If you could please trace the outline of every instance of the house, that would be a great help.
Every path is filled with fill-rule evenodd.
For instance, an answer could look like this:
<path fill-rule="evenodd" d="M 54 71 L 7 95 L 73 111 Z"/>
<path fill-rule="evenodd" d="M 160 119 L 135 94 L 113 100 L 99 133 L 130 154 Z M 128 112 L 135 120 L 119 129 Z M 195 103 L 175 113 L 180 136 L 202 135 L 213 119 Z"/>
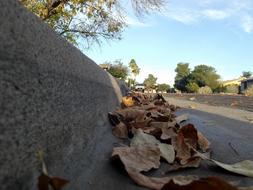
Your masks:
<path fill-rule="evenodd" d="M 225 81 L 222 82 L 222 86 L 226 87 L 227 86 L 233 85 L 240 86 L 242 81 L 248 78 L 244 77 L 238 77 L 240 78 Z"/>
<path fill-rule="evenodd" d="M 240 89 L 240 93 L 244 93 L 245 91 L 246 90 L 252 86 L 253 84 L 253 77 L 251 77 L 247 79 L 241 81 Z"/>

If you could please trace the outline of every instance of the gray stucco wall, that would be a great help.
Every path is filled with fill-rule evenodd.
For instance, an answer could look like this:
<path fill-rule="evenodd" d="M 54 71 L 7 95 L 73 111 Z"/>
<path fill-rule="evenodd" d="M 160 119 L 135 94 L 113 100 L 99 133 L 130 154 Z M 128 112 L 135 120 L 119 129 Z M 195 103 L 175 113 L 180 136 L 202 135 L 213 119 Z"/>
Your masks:
<path fill-rule="evenodd" d="M 107 119 L 107 112 L 113 110 L 118 106 L 121 95 L 120 90 L 115 80 L 77 49 L 68 43 L 54 32 L 34 15 L 23 8 L 19 2 L 14 0 L 0 0 L 0 15 L 0 142 L 0 179 L 1 189 L 21 190 L 36 189 L 38 173 L 35 154 L 38 150 L 43 150 L 46 156 L 45 160 L 50 174 L 67 178 L 72 181 L 66 189 L 98 189 L 117 188 L 122 181 L 113 182 L 117 174 L 112 172 L 107 175 L 106 171 L 110 168 L 109 159 L 113 144 L 116 140 L 111 133 L 111 127 Z M 106 184 L 102 180 L 107 179 Z M 128 189 L 127 185 L 122 187 Z"/>

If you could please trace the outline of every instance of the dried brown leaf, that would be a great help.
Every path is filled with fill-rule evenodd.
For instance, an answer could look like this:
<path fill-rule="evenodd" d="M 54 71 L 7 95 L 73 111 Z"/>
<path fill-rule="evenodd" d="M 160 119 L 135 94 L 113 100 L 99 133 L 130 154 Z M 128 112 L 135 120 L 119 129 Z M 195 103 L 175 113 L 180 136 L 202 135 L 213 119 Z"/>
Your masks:
<path fill-rule="evenodd" d="M 60 190 L 69 183 L 69 180 L 63 178 L 57 177 L 51 177 L 50 184 L 53 188 L 55 190 Z"/>
<path fill-rule="evenodd" d="M 165 159 L 168 163 L 173 163 L 175 159 L 175 152 L 173 146 L 168 144 L 163 143 L 159 143 L 158 145 L 161 152 L 161 157 Z"/>
<path fill-rule="evenodd" d="M 129 96 L 126 96 L 122 98 L 122 104 L 126 107 L 130 107 L 135 105 L 135 99 L 134 101 L 133 97 Z"/>
<path fill-rule="evenodd" d="M 206 152 L 208 149 L 209 151 L 210 146 L 210 142 L 208 140 L 202 133 L 198 131 L 197 133 L 198 139 L 198 147 L 199 147 L 201 151 Z"/>
<path fill-rule="evenodd" d="M 42 173 L 38 178 L 38 189 L 41 190 L 49 190 L 49 186 L 50 178 L 48 175 Z"/>
<path fill-rule="evenodd" d="M 156 177 L 149 177 L 140 173 L 133 169 L 128 168 L 127 171 L 129 175 L 133 180 L 137 184 L 144 187 L 151 189 L 158 190 L 162 189 L 164 185 L 168 183 L 172 180 L 179 181 L 182 183 L 189 183 L 194 180 L 199 179 L 195 176 L 182 176 L 164 177 L 160 177 L 162 178 Z"/>
<path fill-rule="evenodd" d="M 169 122 L 159 122 L 153 121 L 150 123 L 150 127 L 157 128 L 168 128 L 169 126 Z"/>
<path fill-rule="evenodd" d="M 176 136 L 177 136 L 177 134 L 174 127 L 170 127 L 168 128 L 162 128 L 162 134 L 160 138 L 163 140 L 167 140 L 172 138 Z"/>
<path fill-rule="evenodd" d="M 146 117 L 146 111 L 144 110 L 135 109 L 131 108 L 127 108 L 125 109 L 121 109 L 116 111 L 116 113 L 120 115 L 121 119 L 127 122 L 131 122 L 137 120 L 145 120 L 142 118 Z"/>
<path fill-rule="evenodd" d="M 172 140 L 171 141 L 174 148 L 176 152 L 176 157 L 180 162 L 182 164 L 186 164 L 188 159 L 192 158 L 191 157 L 191 147 L 187 144 L 185 143 L 183 133 L 179 132 L 177 136 L 172 138 Z"/>
<path fill-rule="evenodd" d="M 227 182 L 217 177 L 205 177 L 207 178 L 203 178 L 196 180 L 195 180 L 187 184 L 182 184 L 180 181 L 172 180 L 163 187 L 162 190 L 238 190 L 238 188 L 233 186 Z"/>
<path fill-rule="evenodd" d="M 253 161 L 249 160 L 246 160 L 232 164 L 226 164 L 209 158 L 205 155 L 200 153 L 196 153 L 196 155 L 200 156 L 203 160 L 204 159 L 211 161 L 217 165 L 218 166 L 228 171 L 242 175 L 250 177 L 253 177 Z"/>
<path fill-rule="evenodd" d="M 188 124 L 184 126 L 180 129 L 180 131 L 178 132 L 183 134 L 185 143 L 189 144 L 189 145 L 195 149 L 197 148 L 198 140 L 197 130 L 195 129 L 194 125 L 190 124 Z"/>
<path fill-rule="evenodd" d="M 157 111 L 151 111 L 151 117 L 154 121 L 163 122 L 169 122 L 171 117 L 169 114 L 167 115 L 161 113 Z"/>
<path fill-rule="evenodd" d="M 245 160 L 234 164 L 225 164 L 221 162 L 216 161 L 211 159 L 211 161 L 212 161 L 217 165 L 222 168 L 228 171 L 239 174 L 250 177 L 253 177 L 253 161 L 249 160 Z"/>
<path fill-rule="evenodd" d="M 112 125 L 115 126 L 120 123 L 119 115 L 115 113 L 109 112 L 108 115 L 109 120 Z"/>
<path fill-rule="evenodd" d="M 160 143 L 155 137 L 148 134 L 145 134 L 141 129 L 137 129 L 139 130 L 136 130 L 135 134 L 132 140 L 131 141 L 131 147 L 136 146 L 146 145 L 157 146 L 159 147 L 161 153 L 161 157 L 165 159 L 168 163 L 173 163 L 175 158 L 175 152 L 173 146 L 168 144 Z"/>
<path fill-rule="evenodd" d="M 150 122 L 151 122 L 152 119 L 145 116 L 141 118 L 139 117 L 140 118 L 136 118 L 136 120 L 132 122 L 129 123 L 129 126 L 137 129 L 139 128 L 143 128 L 148 127 Z"/>
<path fill-rule="evenodd" d="M 239 187 L 239 190 L 253 190 L 253 187 Z"/>
<path fill-rule="evenodd" d="M 51 177 L 43 173 L 39 176 L 38 181 L 38 189 L 41 190 L 49 190 L 49 185 L 55 190 L 60 190 L 69 183 L 69 180 L 59 177 Z"/>
<path fill-rule="evenodd" d="M 122 139 L 127 138 L 128 138 L 128 129 L 126 125 L 122 122 L 121 122 L 115 126 L 112 130 L 113 135 L 119 138 L 124 138 Z"/>
<path fill-rule="evenodd" d="M 182 165 L 175 162 L 174 164 L 170 166 L 168 171 L 165 173 L 167 173 L 177 170 L 187 168 L 195 168 L 199 167 L 200 164 L 202 159 L 201 158 L 196 156 L 197 157 L 192 157 L 187 160 L 185 165 Z"/>
<path fill-rule="evenodd" d="M 119 147 L 113 148 L 112 157 L 113 158 L 119 158 L 124 165 L 126 169 L 128 168 L 132 168 L 139 172 L 142 171 L 148 171 L 153 168 L 159 168 L 160 162 L 160 157 L 161 153 L 159 148 L 157 146 L 147 145 L 145 146 L 125 147 Z"/>
<path fill-rule="evenodd" d="M 148 145 L 152 145 L 155 146 L 159 144 L 160 143 L 154 136 L 147 134 L 146 134 L 140 129 L 138 129 L 134 131 L 134 136 L 131 140 L 130 146 Z"/>

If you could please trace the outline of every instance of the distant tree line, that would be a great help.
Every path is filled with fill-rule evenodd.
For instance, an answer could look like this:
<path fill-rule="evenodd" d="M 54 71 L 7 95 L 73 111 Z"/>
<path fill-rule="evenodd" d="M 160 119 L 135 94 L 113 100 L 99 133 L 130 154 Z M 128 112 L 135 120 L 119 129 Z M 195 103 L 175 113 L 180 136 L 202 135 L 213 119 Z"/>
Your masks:
<path fill-rule="evenodd" d="M 127 81 L 129 87 L 134 87 L 136 84 L 136 77 L 140 72 L 141 69 L 140 68 L 137 64 L 135 60 L 136 59 L 131 59 L 128 65 L 129 66 L 124 65 L 122 61 L 118 59 L 112 62 L 107 61 L 99 65 L 103 68 L 113 76 L 116 78 L 126 81 Z M 144 79 L 143 83 L 145 86 L 147 90 L 156 90 L 162 92 L 168 92 L 170 89 L 170 85 L 166 84 L 167 83 L 157 84 L 157 76 L 156 78 L 153 74 L 149 74 L 147 78 L 145 79 Z"/>
<path fill-rule="evenodd" d="M 208 92 L 213 91 L 219 91 L 220 85 L 219 78 L 220 80 L 220 75 L 218 75 L 216 70 L 213 67 L 205 65 L 201 65 L 195 66 L 193 70 L 192 71 L 189 67 L 189 63 L 182 63 L 182 62 L 177 64 L 177 66 L 175 70 L 176 74 L 174 87 L 182 92 L 189 92 L 193 93 L 198 92 L 202 87 L 201 91 L 205 88 Z"/>

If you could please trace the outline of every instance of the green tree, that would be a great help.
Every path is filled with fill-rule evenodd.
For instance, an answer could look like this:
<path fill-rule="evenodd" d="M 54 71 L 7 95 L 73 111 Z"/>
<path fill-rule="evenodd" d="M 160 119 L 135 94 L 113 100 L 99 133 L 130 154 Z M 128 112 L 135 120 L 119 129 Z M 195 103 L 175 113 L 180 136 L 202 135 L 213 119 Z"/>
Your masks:
<path fill-rule="evenodd" d="M 133 59 L 132 58 L 129 64 L 129 66 L 131 70 L 131 72 L 134 76 L 135 77 L 140 73 L 140 69 L 137 64 L 135 60 Z"/>
<path fill-rule="evenodd" d="M 243 77 L 250 78 L 252 76 L 252 72 L 250 71 L 243 71 L 242 74 Z"/>
<path fill-rule="evenodd" d="M 162 84 L 158 84 L 157 89 L 159 91 L 165 92 L 164 91 L 166 92 L 169 91 L 170 87 L 170 85 L 164 83 Z"/>
<path fill-rule="evenodd" d="M 150 74 L 149 73 L 148 78 L 145 79 L 144 82 L 143 82 L 147 89 L 155 89 L 156 86 L 155 86 L 157 79 L 157 78 L 153 76 L 155 75 Z"/>
<path fill-rule="evenodd" d="M 186 85 L 188 84 L 188 79 L 190 72 L 189 63 L 184 63 L 180 62 L 182 63 L 178 63 L 176 68 L 175 70 L 176 74 L 174 87 L 177 89 L 182 91 L 185 92 L 187 91 Z"/>
<path fill-rule="evenodd" d="M 198 92 L 199 88 L 198 84 L 195 83 L 195 82 L 191 82 L 187 84 L 186 87 L 187 91 L 191 93 L 195 93 Z"/>
<path fill-rule="evenodd" d="M 127 26 L 125 19 L 124 10 L 120 0 L 20 0 L 23 5 L 33 12 L 43 20 L 49 24 L 55 31 L 72 43 L 76 44 L 79 42 L 85 42 L 86 47 L 90 47 L 93 42 L 101 43 L 103 39 L 109 40 L 110 39 L 120 39 L 123 29 Z M 164 0 L 132 0 L 132 6 L 137 14 L 135 15 L 140 15 L 140 13 L 147 14 L 154 10 L 160 10 L 164 6 L 165 2 Z"/>
<path fill-rule="evenodd" d="M 124 65 L 123 64 L 120 60 L 115 60 L 113 64 L 109 63 L 106 64 L 109 64 L 109 67 L 107 71 L 113 76 L 116 78 L 118 78 L 124 80 L 125 80 L 128 75 L 128 67 Z"/>
<path fill-rule="evenodd" d="M 137 64 L 135 60 L 134 59 L 130 59 L 132 60 L 129 62 L 129 67 L 133 76 L 133 78 L 131 81 L 130 79 L 128 80 L 132 82 L 129 83 L 134 84 L 135 84 L 136 78 L 136 76 L 140 73 L 140 69 Z"/>
<path fill-rule="evenodd" d="M 217 73 L 215 69 L 216 68 L 210 67 L 212 66 L 203 65 L 199 65 L 194 68 L 194 69 L 191 73 L 189 77 L 189 79 L 191 82 L 195 82 L 199 87 L 209 86 L 212 90 L 215 90 L 220 85 L 219 81 L 220 77 Z"/>

